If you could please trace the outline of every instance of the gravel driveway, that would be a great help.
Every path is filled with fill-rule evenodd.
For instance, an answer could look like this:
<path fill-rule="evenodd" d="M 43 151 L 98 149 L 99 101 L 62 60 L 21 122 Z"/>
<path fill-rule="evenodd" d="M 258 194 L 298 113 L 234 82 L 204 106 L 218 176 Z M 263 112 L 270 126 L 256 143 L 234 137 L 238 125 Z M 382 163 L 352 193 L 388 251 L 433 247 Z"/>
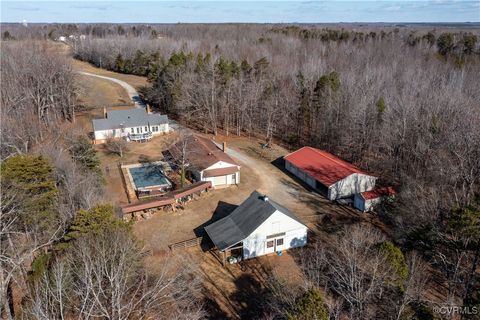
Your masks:
<path fill-rule="evenodd" d="M 139 95 L 136 89 L 132 86 L 126 82 L 115 78 L 104 76 L 99 75 L 87 72 L 79 71 L 78 72 L 79 74 L 96 77 L 99 78 L 111 81 L 116 83 L 123 87 L 127 92 L 128 95 L 132 101 L 133 101 L 136 108 L 145 108 L 146 106 L 142 100 L 141 100 Z"/>

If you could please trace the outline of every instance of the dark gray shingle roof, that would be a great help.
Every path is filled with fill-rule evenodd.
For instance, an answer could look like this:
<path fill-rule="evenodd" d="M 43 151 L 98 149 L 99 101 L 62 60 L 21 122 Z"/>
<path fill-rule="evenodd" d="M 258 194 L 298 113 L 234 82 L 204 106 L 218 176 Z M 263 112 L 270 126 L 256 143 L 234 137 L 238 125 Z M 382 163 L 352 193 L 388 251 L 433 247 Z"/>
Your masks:
<path fill-rule="evenodd" d="M 304 223 L 290 211 L 272 200 L 264 201 L 262 196 L 259 192 L 255 191 L 231 213 L 226 217 L 215 222 L 205 227 L 205 230 L 215 245 L 220 250 L 224 250 L 244 240 L 277 210 L 302 224 Z"/>
<path fill-rule="evenodd" d="M 93 126 L 94 131 L 102 130 L 117 129 L 121 128 L 122 126 L 126 128 L 131 127 L 150 125 L 158 125 L 168 123 L 168 118 L 166 115 L 154 114 L 148 114 L 145 109 L 141 108 L 134 108 L 136 109 L 120 110 L 114 110 L 107 112 L 107 119 L 96 119 L 92 120 Z"/>

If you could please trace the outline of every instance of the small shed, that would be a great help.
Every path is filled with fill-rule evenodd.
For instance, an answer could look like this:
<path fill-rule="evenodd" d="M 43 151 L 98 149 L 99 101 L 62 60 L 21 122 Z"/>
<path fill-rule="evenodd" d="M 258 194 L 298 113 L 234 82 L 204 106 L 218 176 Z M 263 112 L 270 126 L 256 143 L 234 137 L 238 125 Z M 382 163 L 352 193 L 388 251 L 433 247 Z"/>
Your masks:
<path fill-rule="evenodd" d="M 353 165 L 325 151 L 310 147 L 304 147 L 289 154 L 284 157 L 286 170 L 290 172 L 312 188 L 323 194 L 330 200 L 334 200 L 353 197 L 357 193 L 368 191 L 373 189 L 377 178 Z"/>
<path fill-rule="evenodd" d="M 224 262 L 228 252 L 234 249 L 240 250 L 243 259 L 247 259 L 306 245 L 307 241 L 307 228 L 303 222 L 290 211 L 274 201 L 256 191 L 255 191 L 230 214 L 226 217 L 211 224 L 204 228 L 206 232 L 218 250 L 223 253 Z"/>
<path fill-rule="evenodd" d="M 393 187 L 384 187 L 380 188 L 376 188 L 373 190 L 360 193 L 356 194 L 354 198 L 354 207 L 364 212 L 371 211 L 374 207 L 376 205 L 387 199 L 391 199 L 395 196 L 396 192 Z"/>

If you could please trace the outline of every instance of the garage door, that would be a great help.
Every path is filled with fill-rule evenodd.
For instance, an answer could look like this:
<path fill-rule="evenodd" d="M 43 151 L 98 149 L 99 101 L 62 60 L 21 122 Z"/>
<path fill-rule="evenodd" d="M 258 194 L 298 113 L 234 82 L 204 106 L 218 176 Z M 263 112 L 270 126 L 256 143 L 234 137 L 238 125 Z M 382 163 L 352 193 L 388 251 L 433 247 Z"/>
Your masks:
<path fill-rule="evenodd" d="M 214 186 L 224 185 L 228 182 L 226 182 L 227 176 L 217 176 L 215 177 L 214 178 Z"/>

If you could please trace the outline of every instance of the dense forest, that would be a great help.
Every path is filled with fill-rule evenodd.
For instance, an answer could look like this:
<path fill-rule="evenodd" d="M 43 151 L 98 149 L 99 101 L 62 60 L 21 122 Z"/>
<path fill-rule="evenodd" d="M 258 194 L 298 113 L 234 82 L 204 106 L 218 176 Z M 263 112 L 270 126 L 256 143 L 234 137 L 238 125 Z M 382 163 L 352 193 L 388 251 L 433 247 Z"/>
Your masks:
<path fill-rule="evenodd" d="M 1 181 L 0 230 L 0 318 L 5 319 L 89 319 L 93 318 L 114 319 L 198 319 L 204 316 L 202 307 L 195 295 L 198 290 L 199 279 L 192 277 L 193 270 L 180 267 L 173 261 L 161 266 L 157 275 L 148 274 L 142 264 L 144 247 L 134 236 L 131 225 L 118 218 L 114 207 L 106 202 L 104 181 L 99 161 L 90 139 L 84 132 L 73 130 L 66 125 L 75 118 L 76 92 L 73 72 L 68 59 L 45 43 L 30 43 L 22 41 L 2 42 L 1 61 L 1 150 L 0 175 Z"/>
<path fill-rule="evenodd" d="M 35 281 L 25 274 L 22 284 L 34 283 L 27 305 L 29 312 L 80 313 L 91 307 L 104 317 L 123 318 L 101 313 L 105 305 L 85 299 L 89 294 L 77 273 L 63 292 L 57 289 L 66 273 L 78 272 L 71 268 L 92 258 L 102 259 L 101 243 L 111 241 L 120 242 L 124 250 L 139 260 L 137 244 L 129 237 L 128 226 L 113 224 L 116 232 L 98 235 L 94 230 L 81 231 L 92 235 L 87 237 L 77 236 L 86 214 L 98 219 L 111 208 L 100 206 L 101 200 L 72 198 L 86 193 L 70 190 L 70 177 L 61 170 L 81 170 L 76 178 L 101 180 L 90 161 L 94 155 L 85 155 L 87 148 L 80 137 L 66 138 L 64 151 L 34 150 L 55 125 L 72 118 L 71 73 L 66 63 L 45 49 L 26 47 L 19 39 L 53 39 L 67 34 L 86 35 L 86 39 L 71 41 L 74 57 L 106 69 L 148 77 L 150 84 L 142 89 L 143 98 L 154 107 L 188 126 L 207 133 L 255 137 L 293 149 L 306 145 L 328 150 L 382 177 L 381 184 L 394 185 L 399 192 L 397 199 L 380 210 L 381 219 L 393 230 L 391 239 L 374 229 L 352 227 L 335 235 L 331 244 L 315 245 L 298 256 L 308 282 L 305 288 L 286 288 L 274 281 L 265 296 L 269 303 L 258 317 L 298 319 L 333 318 L 370 319 L 376 314 L 385 319 L 429 318 L 428 297 L 421 295 L 428 277 L 436 279 L 438 286 L 445 287 L 445 300 L 448 304 L 480 308 L 480 54 L 477 29 L 384 26 L 248 25 L 153 25 L 40 25 L 29 33 L 17 27 L 3 32 L 2 71 L 2 189 L 7 190 L 10 184 L 21 185 L 21 189 L 36 187 L 35 195 L 46 197 L 41 206 L 55 204 L 56 225 L 39 240 L 30 238 L 44 221 L 45 208 L 35 208 L 38 219 L 18 221 L 14 213 L 23 210 L 13 205 L 15 198 L 26 194 L 2 194 L 13 202 L 2 201 L 2 209 L 12 213 L 6 221 L 2 216 L 2 231 L 6 224 L 29 243 L 25 253 L 43 243 L 62 243 L 52 261 L 48 261 L 49 271 Z M 26 162 L 42 162 L 46 184 L 53 186 L 49 190 L 7 174 L 18 166 L 30 166 Z M 150 300 L 131 313 L 155 310 L 169 302 L 152 284 L 142 296 Z M 204 315 L 190 291 L 171 294 L 184 297 L 185 303 L 172 312 L 191 311 L 190 319 Z M 8 296 L 9 276 L 22 273 L 16 261 L 7 269 L 2 261 L 2 297 Z M 49 290 L 65 296 L 68 301 L 85 301 L 81 308 L 66 304 L 60 311 L 56 296 L 45 294 Z M 22 69 L 31 73 L 14 72 L 33 59 L 40 61 L 34 65 L 52 77 L 39 78 L 40 70 Z M 20 252 L 2 245 L 2 256 L 13 260 Z M 188 276 L 188 269 L 181 277 L 167 280 L 177 289 Z M 8 231 L 2 235 L 2 243 L 11 243 Z M 26 95 L 20 92 L 18 83 L 32 91 Z M 53 90 L 62 94 L 44 99 Z M 18 154 L 41 153 L 41 158 Z M 136 274 L 143 274 L 141 268 L 131 266 Z M 39 128 L 27 130 L 26 121 Z M 151 282 L 145 274 L 138 281 Z M 138 296 L 128 296 L 121 299 L 136 300 Z M 94 272 L 85 265 L 81 272 Z"/>

